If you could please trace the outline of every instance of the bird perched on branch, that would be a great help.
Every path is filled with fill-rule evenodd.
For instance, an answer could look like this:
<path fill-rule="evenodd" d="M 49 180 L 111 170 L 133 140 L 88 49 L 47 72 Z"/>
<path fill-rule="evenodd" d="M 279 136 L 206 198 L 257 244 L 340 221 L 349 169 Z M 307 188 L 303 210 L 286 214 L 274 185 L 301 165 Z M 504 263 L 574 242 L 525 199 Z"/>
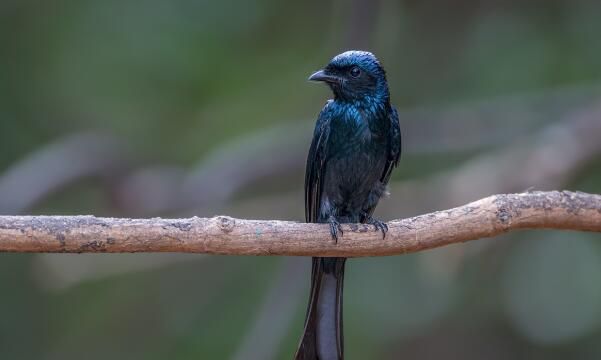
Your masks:
<path fill-rule="evenodd" d="M 362 51 L 348 51 L 334 57 L 326 67 L 310 76 L 308 80 L 324 82 L 331 88 L 335 99 L 328 100 L 318 117 L 306 165 L 305 186 L 305 216 L 307 222 L 329 223 L 332 237 L 336 242 L 344 236 L 340 223 L 370 223 L 385 236 L 388 229 L 385 223 L 373 218 L 372 214 L 379 200 L 386 192 L 386 187 L 393 169 L 398 163 L 401 150 L 401 137 L 397 111 L 391 106 L 385 71 L 373 53 Z M 311 293 L 305 321 L 304 332 L 295 356 L 296 360 L 320 360 L 343 359 L 342 308 L 342 299 L 345 258 L 333 258 L 315 257 L 312 261 Z"/>

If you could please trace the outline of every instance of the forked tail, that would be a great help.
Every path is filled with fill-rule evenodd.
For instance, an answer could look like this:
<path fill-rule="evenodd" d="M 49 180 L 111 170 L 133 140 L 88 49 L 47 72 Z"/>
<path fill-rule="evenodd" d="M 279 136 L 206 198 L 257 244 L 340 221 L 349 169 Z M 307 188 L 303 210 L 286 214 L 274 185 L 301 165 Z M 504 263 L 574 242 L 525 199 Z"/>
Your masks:
<path fill-rule="evenodd" d="M 295 360 L 343 360 L 342 316 L 344 267 L 346 258 L 334 258 L 314 257 L 313 260 L 310 298 L 305 321 L 304 332 L 295 356 Z"/>

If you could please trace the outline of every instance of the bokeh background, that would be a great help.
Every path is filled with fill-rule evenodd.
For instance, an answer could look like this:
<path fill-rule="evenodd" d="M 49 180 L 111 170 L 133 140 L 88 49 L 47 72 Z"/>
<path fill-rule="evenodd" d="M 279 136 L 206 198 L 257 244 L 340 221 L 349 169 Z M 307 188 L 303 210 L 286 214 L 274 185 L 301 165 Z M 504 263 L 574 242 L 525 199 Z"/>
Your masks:
<path fill-rule="evenodd" d="M 250 218 L 303 220 L 302 185 L 305 159 L 315 118 L 330 93 L 324 86 L 308 83 L 305 79 L 337 53 L 354 47 L 375 52 L 387 68 L 393 101 L 400 110 L 405 149 L 399 170 L 394 173 L 390 195 L 376 211 L 381 219 L 391 219 L 458 205 L 493 193 L 561 189 L 601 193 L 601 4 L 593 1 L 495 1 L 369 0 L 284 2 L 268 0 L 174 1 L 2 0 L 0 7 L 0 214 L 88 214 L 127 217 L 227 215 Z M 4 359 L 291 359 L 300 335 L 308 293 L 309 258 L 237 257 L 172 254 L 35 255 L 5 254 L 0 256 L 0 356 Z M 347 359 L 598 359 L 601 355 L 601 240 L 600 235 L 568 232 L 524 232 L 407 256 L 355 259 L 348 263 L 345 290 L 345 331 Z"/>

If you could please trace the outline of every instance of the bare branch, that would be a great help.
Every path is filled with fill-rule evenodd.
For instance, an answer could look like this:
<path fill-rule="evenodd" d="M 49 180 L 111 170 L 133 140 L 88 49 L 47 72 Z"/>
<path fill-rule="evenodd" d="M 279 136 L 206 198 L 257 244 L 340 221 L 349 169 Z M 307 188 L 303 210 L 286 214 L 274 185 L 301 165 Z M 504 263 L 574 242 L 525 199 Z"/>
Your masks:
<path fill-rule="evenodd" d="M 330 237 L 328 225 L 269 220 L 244 220 L 227 217 L 176 219 L 133 219 L 99 218 L 90 216 L 0 216 L 0 252 L 58 252 L 71 253 L 94 252 L 175 252 L 235 255 L 272 255 L 339 256 L 351 257 L 397 255 L 493 236 L 519 229 L 560 229 L 601 232 L 601 195 L 564 191 L 515 194 L 495 195 L 456 208 L 389 222 L 390 231 L 384 240 L 369 224 L 344 224 L 344 235 L 336 244 Z"/>

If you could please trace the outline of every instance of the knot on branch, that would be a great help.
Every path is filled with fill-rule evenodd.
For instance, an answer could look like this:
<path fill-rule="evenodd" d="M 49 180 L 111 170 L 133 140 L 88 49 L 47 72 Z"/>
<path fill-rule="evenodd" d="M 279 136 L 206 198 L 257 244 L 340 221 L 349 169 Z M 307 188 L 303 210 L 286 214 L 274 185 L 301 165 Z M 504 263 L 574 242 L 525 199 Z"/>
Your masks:
<path fill-rule="evenodd" d="M 505 207 L 499 207 L 496 213 L 496 216 L 499 221 L 504 225 L 509 225 L 509 224 L 511 220 L 512 216 L 509 210 Z"/>
<path fill-rule="evenodd" d="M 229 233 L 234 230 L 235 224 L 235 219 L 227 216 L 217 216 L 216 219 L 217 225 L 222 232 Z"/>

